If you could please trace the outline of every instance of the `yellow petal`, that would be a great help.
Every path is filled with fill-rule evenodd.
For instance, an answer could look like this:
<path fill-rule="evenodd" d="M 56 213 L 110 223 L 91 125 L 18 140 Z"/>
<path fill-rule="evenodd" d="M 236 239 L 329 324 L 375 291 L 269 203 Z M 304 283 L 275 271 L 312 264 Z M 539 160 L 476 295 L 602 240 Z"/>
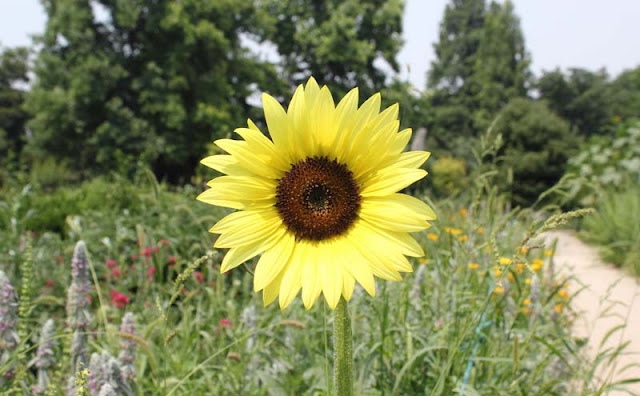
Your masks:
<path fill-rule="evenodd" d="M 264 240 L 260 240 L 251 244 L 246 245 L 230 249 L 225 256 L 221 264 L 220 272 L 223 273 L 232 269 L 270 248 L 279 240 L 280 240 L 287 231 L 284 227 L 280 227 L 271 235 Z"/>
<path fill-rule="evenodd" d="M 376 172 L 363 183 L 363 189 L 361 193 L 362 197 L 383 196 L 388 195 L 396 192 L 410 185 L 416 181 L 421 179 L 428 173 L 421 169 L 386 168 Z"/>
<path fill-rule="evenodd" d="M 285 266 L 290 258 L 295 242 L 295 238 L 293 234 L 289 233 L 285 233 L 274 245 L 263 254 L 257 264 L 254 275 L 254 291 L 261 291 L 266 285 L 270 284 Z"/>
<path fill-rule="evenodd" d="M 436 216 L 432 209 L 427 205 L 421 201 L 413 197 L 403 194 L 396 193 L 388 196 L 380 197 L 368 197 L 362 200 L 360 213 L 360 217 L 373 225 L 394 231 L 411 232 L 417 232 L 429 228 L 430 226 L 427 220 L 434 220 Z"/>
<path fill-rule="evenodd" d="M 239 161 L 230 155 L 214 155 L 205 158 L 199 162 L 203 163 L 202 164 L 217 171 L 228 175 L 239 176 L 244 176 L 253 175 L 250 171 L 240 166 Z"/>
<path fill-rule="evenodd" d="M 319 267 L 322 264 L 318 262 L 319 257 L 315 254 L 315 250 L 310 246 L 305 245 L 306 253 L 304 255 L 304 266 L 301 277 L 302 287 L 302 297 L 303 303 L 306 309 L 310 309 L 314 304 L 322 290 L 322 287 L 320 279 L 318 275 Z"/>
<path fill-rule="evenodd" d="M 282 172 L 274 167 L 274 156 L 260 149 L 256 146 L 250 147 L 248 143 L 244 141 L 240 141 L 229 139 L 220 139 L 213 142 L 218 146 L 234 157 L 237 161 L 238 165 L 248 170 L 253 174 L 267 178 L 276 179 L 281 177 Z"/>
<path fill-rule="evenodd" d="M 274 280 L 263 289 L 263 303 L 265 307 L 271 304 L 277 297 L 279 293 L 282 279 L 287 269 L 286 265 L 281 272 L 278 274 Z"/>
<path fill-rule="evenodd" d="M 384 240 L 360 224 L 356 224 L 353 229 L 348 235 L 349 239 L 357 249 L 360 254 L 368 261 L 371 271 L 374 275 L 384 279 L 398 281 L 402 279 L 392 263 L 389 259 L 390 252 L 384 251 L 388 248 L 395 250 L 393 246 L 377 244 L 384 241 Z"/>
<path fill-rule="evenodd" d="M 265 116 L 267 122 L 268 130 L 272 140 L 276 146 L 282 152 L 288 153 L 289 124 L 286 112 L 276 100 L 265 92 L 262 96 L 262 98 Z"/>
<path fill-rule="evenodd" d="M 355 284 L 355 280 L 345 268 L 342 268 L 341 271 L 342 271 L 343 285 L 342 294 L 347 302 L 350 300 L 352 296 Z"/>
<path fill-rule="evenodd" d="M 228 230 L 224 231 L 215 243 L 213 247 L 220 248 L 230 248 L 242 246 L 264 240 L 272 233 L 276 231 L 282 224 L 277 212 L 273 211 L 266 211 L 256 212 L 257 215 L 252 218 L 255 221 L 251 223 L 247 222 L 235 222 Z"/>
<path fill-rule="evenodd" d="M 295 244 L 295 246 L 286 269 L 284 270 L 284 274 L 281 282 L 279 294 L 279 304 L 281 309 L 285 309 L 293 300 L 300 290 L 302 286 L 301 282 L 303 269 L 305 264 L 303 254 L 306 254 L 306 244 L 302 243 Z"/>
<path fill-rule="evenodd" d="M 323 293 L 328 304 L 331 309 L 334 310 L 338 303 L 342 294 L 343 284 L 342 274 L 339 268 L 338 269 L 334 260 L 327 260 L 319 266 L 319 276 L 322 282 Z M 325 249 L 326 253 L 331 253 Z M 330 255 L 325 256 L 330 258 Z"/>

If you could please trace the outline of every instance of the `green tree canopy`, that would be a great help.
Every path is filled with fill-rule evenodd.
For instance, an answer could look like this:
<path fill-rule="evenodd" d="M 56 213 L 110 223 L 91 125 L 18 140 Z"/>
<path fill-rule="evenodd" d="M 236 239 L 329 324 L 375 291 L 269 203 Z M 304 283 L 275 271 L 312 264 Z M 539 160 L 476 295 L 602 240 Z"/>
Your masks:
<path fill-rule="evenodd" d="M 27 101 L 27 108 L 35 116 L 29 124 L 33 131 L 32 149 L 36 153 L 71 159 L 77 170 L 107 171 L 122 163 L 141 159 L 151 164 L 159 175 L 175 181 L 190 175 L 210 140 L 227 134 L 253 110 L 247 99 L 259 89 L 277 83 L 273 67 L 257 60 L 242 44 L 241 35 L 260 34 L 264 20 L 251 1 L 239 0 L 216 1 L 188 0 L 179 1 L 159 0 L 151 2 L 143 0 L 44 0 L 48 20 L 44 34 L 39 41 L 42 47 L 35 64 L 36 81 Z"/>
<path fill-rule="evenodd" d="M 555 184 L 563 174 L 565 169 L 567 160 L 572 154 L 572 150 L 577 147 L 578 143 L 571 133 L 568 123 L 551 111 L 544 102 L 531 100 L 524 98 L 515 98 L 501 110 L 494 126 L 494 132 L 502 135 L 504 144 L 501 150 L 502 166 L 506 173 L 512 174 L 512 180 L 505 187 L 505 191 L 511 191 L 513 203 L 527 206 L 535 202 L 540 194 Z"/>
<path fill-rule="evenodd" d="M 458 156 L 465 155 L 461 151 L 467 146 L 461 142 L 471 137 L 476 136 L 488 127 L 497 114 L 512 98 L 526 96 L 530 77 L 529 66 L 530 62 L 525 47 L 519 21 L 509 0 L 504 3 L 492 2 L 487 6 L 484 0 L 451 0 L 447 6 L 441 23 L 439 41 L 434 46 L 437 59 L 432 64 L 428 76 L 428 85 L 431 105 L 434 113 L 430 127 L 444 148 L 449 148 Z"/>
<path fill-rule="evenodd" d="M 28 83 L 28 60 L 29 54 L 28 49 L 20 47 L 20 48 L 5 49 L 0 54 L 0 165 L 4 167 L 10 158 L 17 158 L 23 147 L 25 140 L 25 123 L 29 115 L 22 109 L 25 93 L 19 85 Z"/>
<path fill-rule="evenodd" d="M 271 26 L 267 39 L 274 44 L 281 58 L 282 74 L 293 85 L 299 84 L 312 75 L 322 84 L 329 84 L 336 97 L 340 97 L 353 87 L 358 86 L 363 97 L 380 90 L 385 86 L 386 72 L 381 63 L 386 62 L 391 69 L 398 71 L 396 55 L 402 44 L 402 18 L 405 0 L 262 0 L 262 5 L 267 14 L 272 15 Z"/>
<path fill-rule="evenodd" d="M 544 73 L 536 83 L 540 94 L 540 99 L 546 101 L 550 109 L 569 122 L 572 130 L 583 136 L 591 136 L 603 132 L 611 122 L 613 115 L 612 91 L 608 81 L 608 76 L 605 70 L 594 72 L 578 68 L 573 68 L 564 73 L 558 69 L 554 71 Z"/>

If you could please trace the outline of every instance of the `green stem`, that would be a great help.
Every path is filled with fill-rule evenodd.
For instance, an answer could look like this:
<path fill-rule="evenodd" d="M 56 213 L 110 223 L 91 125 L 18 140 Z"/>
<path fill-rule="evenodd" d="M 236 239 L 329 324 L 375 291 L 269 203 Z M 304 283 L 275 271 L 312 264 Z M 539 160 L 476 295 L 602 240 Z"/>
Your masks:
<path fill-rule="evenodd" d="M 353 396 L 353 355 L 351 322 L 348 311 L 347 303 L 342 296 L 335 310 L 334 325 L 334 384 L 337 396 Z"/>

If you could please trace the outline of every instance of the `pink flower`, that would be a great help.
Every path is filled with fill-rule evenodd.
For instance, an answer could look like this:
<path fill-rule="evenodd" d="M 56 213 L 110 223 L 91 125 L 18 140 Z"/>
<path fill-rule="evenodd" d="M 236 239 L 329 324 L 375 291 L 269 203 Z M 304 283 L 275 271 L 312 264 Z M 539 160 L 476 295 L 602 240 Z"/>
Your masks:
<path fill-rule="evenodd" d="M 232 326 L 230 325 L 232 324 L 230 320 L 226 318 L 222 318 L 224 319 L 220 319 L 219 324 L 224 327 Z"/>
<path fill-rule="evenodd" d="M 157 267 L 153 266 L 149 268 L 148 268 L 146 272 L 146 276 L 149 278 L 153 278 L 155 273 L 156 273 L 156 268 Z"/>
<path fill-rule="evenodd" d="M 117 308 L 125 308 L 126 306 L 130 301 L 128 297 L 127 296 L 116 291 L 112 291 L 110 292 L 111 296 L 111 301 L 113 305 Z"/>
<path fill-rule="evenodd" d="M 193 274 L 199 283 L 203 283 L 204 281 L 204 276 L 201 272 L 197 271 L 194 271 Z"/>
<path fill-rule="evenodd" d="M 107 268 L 115 268 L 117 264 L 115 260 L 111 259 L 109 259 L 105 261 L 105 266 L 106 264 Z"/>
<path fill-rule="evenodd" d="M 111 275 L 116 277 L 122 275 L 122 273 L 120 269 L 116 268 L 111 271 Z"/>
<path fill-rule="evenodd" d="M 131 255 L 130 258 L 131 261 L 136 261 L 138 260 L 138 256 L 136 255 Z"/>
<path fill-rule="evenodd" d="M 165 239 L 161 239 L 163 240 L 160 240 L 160 244 L 163 246 L 169 246 L 170 243 L 169 240 Z"/>
<path fill-rule="evenodd" d="M 147 247 L 142 250 L 142 254 L 147 257 L 151 256 L 152 252 L 152 249 Z"/>
<path fill-rule="evenodd" d="M 169 256 L 168 261 L 170 263 L 175 263 L 176 261 L 176 257 L 174 256 Z"/>
<path fill-rule="evenodd" d="M 48 287 L 53 287 L 54 285 L 54 281 L 51 279 L 46 279 L 45 284 Z"/>
<path fill-rule="evenodd" d="M 156 246 L 152 246 L 154 247 L 151 247 L 151 251 L 154 253 L 158 252 L 159 250 L 160 249 Z"/>

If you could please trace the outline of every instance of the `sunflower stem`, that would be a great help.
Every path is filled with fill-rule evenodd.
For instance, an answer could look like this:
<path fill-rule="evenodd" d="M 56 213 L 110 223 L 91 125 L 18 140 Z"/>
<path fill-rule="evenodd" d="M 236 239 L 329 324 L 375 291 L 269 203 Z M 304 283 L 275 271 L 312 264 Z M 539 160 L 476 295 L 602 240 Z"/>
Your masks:
<path fill-rule="evenodd" d="M 342 296 L 335 310 L 334 323 L 334 384 L 337 396 L 353 396 L 353 358 L 352 335 L 351 322 L 348 311 L 347 303 Z"/>

